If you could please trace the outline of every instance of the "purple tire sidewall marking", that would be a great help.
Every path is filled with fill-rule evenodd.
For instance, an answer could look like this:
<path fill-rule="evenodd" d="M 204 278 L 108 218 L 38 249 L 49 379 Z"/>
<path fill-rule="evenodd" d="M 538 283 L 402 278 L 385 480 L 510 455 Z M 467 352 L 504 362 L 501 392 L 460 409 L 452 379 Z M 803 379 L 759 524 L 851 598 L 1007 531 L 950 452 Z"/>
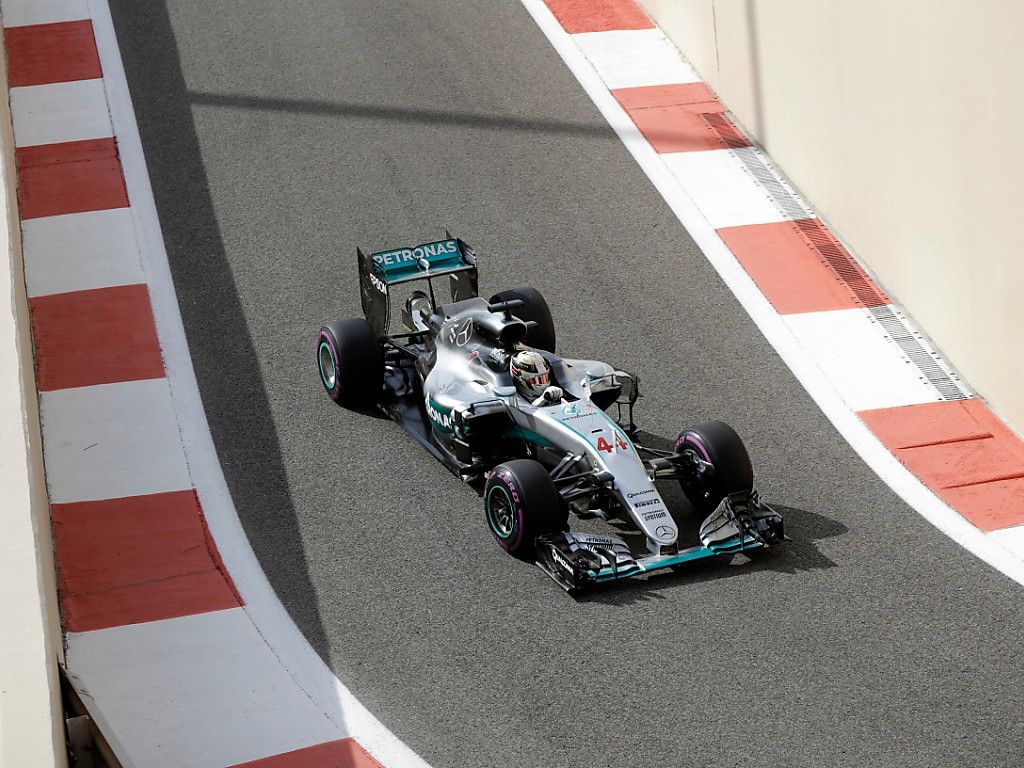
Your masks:
<path fill-rule="evenodd" d="M 333 389 L 327 390 L 329 394 L 333 399 L 337 399 L 340 393 L 340 364 L 338 352 L 333 338 L 331 334 L 321 330 L 319 338 L 318 348 L 322 342 L 326 341 L 331 351 L 335 368 L 335 383 Z M 323 374 L 321 370 L 321 376 L 323 379 Z M 318 366 L 319 364 L 319 356 L 318 358 Z"/>
<path fill-rule="evenodd" d="M 678 454 L 683 446 L 688 443 L 695 447 L 703 459 L 710 464 L 714 464 L 705 445 L 693 433 L 685 433 L 677 439 L 673 450 Z"/>
<path fill-rule="evenodd" d="M 515 517 L 514 527 L 516 534 L 513 538 L 502 539 L 492 532 L 495 539 L 504 550 L 515 551 L 521 544 L 524 533 L 524 518 L 520 492 L 511 475 L 504 471 L 500 470 L 492 475 L 492 479 L 497 479 L 506 489 L 513 504 Z"/>

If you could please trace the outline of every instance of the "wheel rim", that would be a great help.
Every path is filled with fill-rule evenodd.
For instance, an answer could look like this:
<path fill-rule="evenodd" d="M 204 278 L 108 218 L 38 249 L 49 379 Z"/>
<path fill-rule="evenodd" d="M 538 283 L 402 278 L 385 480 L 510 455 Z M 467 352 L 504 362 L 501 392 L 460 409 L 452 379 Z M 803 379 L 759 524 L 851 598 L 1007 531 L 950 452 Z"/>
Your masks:
<path fill-rule="evenodd" d="M 333 391 L 337 384 L 337 368 L 332 351 L 328 342 L 325 340 L 320 342 L 318 353 L 319 366 L 323 384 L 328 391 Z"/>
<path fill-rule="evenodd" d="M 495 534 L 503 539 L 509 538 L 513 533 L 515 526 L 515 512 L 512 501 L 507 491 L 502 486 L 495 486 L 489 491 L 487 507 L 489 522 Z"/>

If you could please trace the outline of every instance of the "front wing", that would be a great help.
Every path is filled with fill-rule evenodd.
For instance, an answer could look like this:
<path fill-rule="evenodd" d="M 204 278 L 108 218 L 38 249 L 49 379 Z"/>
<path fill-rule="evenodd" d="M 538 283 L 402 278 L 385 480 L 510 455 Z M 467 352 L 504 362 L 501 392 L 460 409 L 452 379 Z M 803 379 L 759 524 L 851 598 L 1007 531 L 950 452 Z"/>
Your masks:
<path fill-rule="evenodd" d="M 539 536 L 536 542 L 537 565 L 567 592 L 576 593 L 596 584 L 630 578 L 707 558 L 766 548 L 785 540 L 782 518 L 774 509 L 758 500 L 756 493 L 733 495 L 726 497 L 700 527 L 701 544 L 672 553 L 635 557 L 626 543 L 616 536 L 609 534 L 590 534 L 565 531 Z"/>

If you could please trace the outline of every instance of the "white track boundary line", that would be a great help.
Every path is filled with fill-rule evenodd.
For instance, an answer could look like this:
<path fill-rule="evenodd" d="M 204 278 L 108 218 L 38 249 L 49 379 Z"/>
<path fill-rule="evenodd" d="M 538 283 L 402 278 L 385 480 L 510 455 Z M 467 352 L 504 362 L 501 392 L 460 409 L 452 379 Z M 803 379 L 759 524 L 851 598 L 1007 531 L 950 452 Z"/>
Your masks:
<path fill-rule="evenodd" d="M 221 557 L 245 603 L 244 611 L 289 675 L 326 717 L 340 729 L 339 739 L 348 734 L 384 765 L 406 768 L 430 767 L 376 719 L 339 680 L 306 640 L 279 600 L 255 556 L 233 504 L 208 425 L 188 347 L 126 77 L 107 0 L 88 0 L 97 46 L 106 83 L 108 101 L 133 214 L 143 270 L 146 275 L 172 397 L 192 480 Z"/>
<path fill-rule="evenodd" d="M 1018 583 L 1024 585 L 1024 562 L 968 522 L 940 499 L 894 457 L 847 405 L 762 293 L 644 137 L 639 132 L 582 52 L 542 0 L 520 0 L 618 136 L 766 338 L 831 422 L 857 453 L 895 493 L 930 523 L 973 554 Z"/>

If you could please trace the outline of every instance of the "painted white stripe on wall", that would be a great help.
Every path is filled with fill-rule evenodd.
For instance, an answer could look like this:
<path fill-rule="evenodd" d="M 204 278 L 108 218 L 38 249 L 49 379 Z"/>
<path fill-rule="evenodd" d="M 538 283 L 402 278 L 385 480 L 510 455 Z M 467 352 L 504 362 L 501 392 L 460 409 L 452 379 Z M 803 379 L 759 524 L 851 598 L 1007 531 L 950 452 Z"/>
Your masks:
<path fill-rule="evenodd" d="M 108 112 L 102 78 L 70 82 L 12 88 L 10 94 L 16 145 L 20 147 L 110 137 L 113 132 Z"/>
<path fill-rule="evenodd" d="M 783 319 L 850 408 L 855 411 L 933 402 L 941 399 L 938 393 L 909 361 L 895 343 L 887 338 L 885 331 L 872 317 L 869 311 L 862 309 L 841 310 L 784 315 Z"/>
<path fill-rule="evenodd" d="M 89 14 L 86 0 L 3 0 L 3 25 L 7 27 L 68 21 L 88 18 Z"/>
<path fill-rule="evenodd" d="M 187 489 L 192 487 L 166 378 L 58 390 L 40 394 L 46 468 L 51 503 L 104 499 Z"/>
<path fill-rule="evenodd" d="M 693 69 L 681 56 L 678 50 L 659 29 L 598 32 L 576 34 L 572 37 L 610 89 L 657 85 L 699 82 L 700 78 Z"/>
<path fill-rule="evenodd" d="M 788 218 L 773 201 L 768 193 L 752 176 L 734 150 L 724 149 L 708 151 L 660 154 L 662 159 L 714 229 L 726 227 L 783 221 Z"/>
<path fill-rule="evenodd" d="M 22 227 L 26 280 L 29 297 L 73 291 L 143 283 L 145 278 L 141 268 L 130 208 L 46 217 L 24 221 Z"/>
<path fill-rule="evenodd" d="M 293 682 L 243 610 L 239 608 L 84 633 L 67 634 L 67 661 L 84 690 L 100 703 L 123 748 L 135 765 L 156 768 L 220 768 L 348 736 L 328 720 Z"/>

